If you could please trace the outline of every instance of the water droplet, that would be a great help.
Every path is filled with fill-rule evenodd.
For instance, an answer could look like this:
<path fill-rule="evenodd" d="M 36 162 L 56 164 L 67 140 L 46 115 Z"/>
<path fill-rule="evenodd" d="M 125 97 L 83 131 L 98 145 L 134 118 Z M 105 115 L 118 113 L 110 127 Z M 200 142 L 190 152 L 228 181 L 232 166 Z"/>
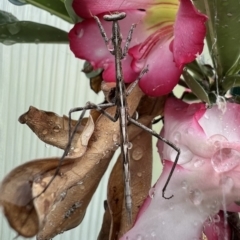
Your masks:
<path fill-rule="evenodd" d="M 219 150 L 215 152 L 216 153 L 212 156 L 211 161 L 213 167 L 216 172 L 224 172 L 229 171 L 234 168 L 239 164 L 240 154 L 239 152 L 230 148 L 223 148 Z"/>
<path fill-rule="evenodd" d="M 66 197 L 67 193 L 66 192 L 62 192 L 60 195 L 61 201 Z"/>
<path fill-rule="evenodd" d="M 136 236 L 136 240 L 144 240 L 143 236 L 139 234 Z"/>
<path fill-rule="evenodd" d="M 45 135 L 49 132 L 45 129 L 45 130 L 42 131 L 42 134 Z"/>
<path fill-rule="evenodd" d="M 145 45 L 141 47 L 139 51 L 140 54 L 144 54 L 146 51 L 148 46 Z"/>
<path fill-rule="evenodd" d="M 194 133 L 194 129 L 190 127 L 191 128 L 187 128 L 186 131 L 187 134 L 193 134 Z"/>
<path fill-rule="evenodd" d="M 138 60 L 140 61 L 136 61 L 135 64 L 134 68 L 136 72 L 137 71 L 143 69 L 145 64 L 145 60 Z"/>
<path fill-rule="evenodd" d="M 37 183 L 41 183 L 43 177 L 41 176 L 43 175 L 39 175 L 35 177 L 34 182 Z"/>
<path fill-rule="evenodd" d="M 228 18 L 229 17 L 232 17 L 234 15 L 231 13 L 227 13 Z"/>
<path fill-rule="evenodd" d="M 194 227 L 197 227 L 199 223 L 196 221 L 193 222 Z"/>
<path fill-rule="evenodd" d="M 180 161 L 178 161 L 182 164 L 192 161 L 192 160 L 194 156 L 192 152 L 186 145 L 182 145 L 180 148 L 181 150 Z M 172 149 L 172 152 L 174 152 L 176 151 Z"/>
<path fill-rule="evenodd" d="M 196 159 L 194 163 L 194 167 L 198 168 L 199 167 L 203 166 L 205 162 L 203 159 Z"/>
<path fill-rule="evenodd" d="M 3 41 L 3 44 L 8 46 L 11 45 L 15 44 L 16 42 L 13 40 L 7 40 L 7 39 Z"/>
<path fill-rule="evenodd" d="M 194 189 L 196 190 L 191 190 L 189 193 L 189 197 L 192 202 L 196 205 L 198 205 L 202 202 L 203 198 L 203 196 L 200 190 L 198 189 Z"/>
<path fill-rule="evenodd" d="M 213 218 L 213 222 L 217 223 L 221 221 L 219 220 L 221 220 L 219 215 L 217 213 Z"/>
<path fill-rule="evenodd" d="M 40 43 L 40 40 L 38 39 L 36 39 L 34 40 L 35 44 L 36 44 Z"/>
<path fill-rule="evenodd" d="M 187 114 L 186 112 L 187 115 L 192 115 L 196 112 L 197 108 L 198 107 L 194 104 L 190 104 L 187 110 Z"/>
<path fill-rule="evenodd" d="M 187 181 L 183 181 L 182 184 L 181 184 L 183 189 L 187 189 L 188 187 Z"/>
<path fill-rule="evenodd" d="M 219 202 L 216 200 L 215 200 L 209 205 L 206 206 L 212 211 L 212 214 L 217 214 L 219 210 Z"/>
<path fill-rule="evenodd" d="M 232 189 L 234 185 L 234 183 L 233 179 L 227 176 L 223 177 L 220 179 L 220 185 L 221 185 L 224 192 L 225 193 L 229 193 Z"/>
<path fill-rule="evenodd" d="M 155 195 L 155 188 L 154 187 L 150 189 L 149 192 L 149 197 L 153 199 Z"/>
<path fill-rule="evenodd" d="M 82 38 L 84 34 L 84 29 L 82 28 L 81 27 L 80 31 L 79 31 L 77 36 L 79 37 L 77 38 Z"/>
<path fill-rule="evenodd" d="M 18 23 L 10 23 L 12 24 L 8 24 L 7 27 L 7 28 L 10 33 L 10 34 L 14 35 L 18 33 L 20 31 L 20 27 Z"/>
<path fill-rule="evenodd" d="M 39 184 L 44 188 L 45 188 L 47 184 L 47 183 L 43 181 Z"/>
<path fill-rule="evenodd" d="M 175 144 L 176 144 L 180 143 L 181 139 L 181 133 L 179 132 L 175 132 L 173 136 L 173 140 Z"/>
<path fill-rule="evenodd" d="M 109 51 L 113 51 L 114 49 L 113 43 L 112 42 L 110 38 L 108 44 L 107 42 L 107 47 Z"/>
<path fill-rule="evenodd" d="M 113 138 L 112 138 L 114 143 L 118 143 L 120 139 L 119 134 L 115 133 L 114 135 L 113 133 Z"/>
<path fill-rule="evenodd" d="M 174 206 L 172 205 L 168 208 L 172 211 L 174 208 Z"/>
<path fill-rule="evenodd" d="M 215 225 L 214 230 L 217 236 L 221 235 L 220 234 L 220 230 L 219 227 Z M 226 239 L 225 237 L 224 239 Z"/>
<path fill-rule="evenodd" d="M 76 153 L 80 151 L 80 149 L 78 148 L 76 148 L 72 151 Z"/>
<path fill-rule="evenodd" d="M 138 177 L 142 177 L 142 173 L 140 172 L 138 172 L 137 175 Z"/>
<path fill-rule="evenodd" d="M 209 117 L 206 113 L 204 116 L 204 118 L 209 119 Z"/>
<path fill-rule="evenodd" d="M 223 142 L 227 142 L 228 141 L 226 137 L 220 134 L 216 134 L 214 135 L 213 135 L 209 138 L 207 140 L 207 144 L 213 144 L 216 148 L 220 148 L 221 147 L 221 143 Z"/>
<path fill-rule="evenodd" d="M 128 142 L 127 148 L 130 149 L 134 146 L 133 145 L 131 142 Z"/>
<path fill-rule="evenodd" d="M 32 210 L 33 206 L 30 204 L 29 204 L 25 206 L 25 209 L 28 211 Z"/>
<path fill-rule="evenodd" d="M 80 185 L 83 184 L 83 181 L 81 181 L 76 184 Z"/>
<path fill-rule="evenodd" d="M 57 126 L 54 126 L 53 131 L 55 132 L 59 132 L 61 127 L 59 125 L 55 125 Z"/>
<path fill-rule="evenodd" d="M 132 153 L 132 158 L 137 161 L 138 160 L 140 160 L 141 159 L 143 155 L 143 151 L 141 147 L 138 147 L 134 148 L 134 149 Z"/>
<path fill-rule="evenodd" d="M 151 234 L 152 237 L 156 237 L 156 235 L 155 231 L 152 231 Z"/>

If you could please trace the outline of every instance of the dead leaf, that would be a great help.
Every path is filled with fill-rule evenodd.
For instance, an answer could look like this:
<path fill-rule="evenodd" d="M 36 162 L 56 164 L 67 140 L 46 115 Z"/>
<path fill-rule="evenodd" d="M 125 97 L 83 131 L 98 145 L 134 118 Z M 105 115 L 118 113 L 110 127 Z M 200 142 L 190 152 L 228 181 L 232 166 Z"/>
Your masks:
<path fill-rule="evenodd" d="M 99 69 L 95 70 L 94 69 L 90 62 L 86 61 L 85 61 L 83 70 L 82 70 L 90 80 L 90 86 L 92 90 L 96 93 L 99 93 L 101 90 L 101 84 L 103 80 L 102 75 L 103 69 Z"/>
<path fill-rule="evenodd" d="M 107 82 L 103 81 L 101 85 L 101 88 L 104 94 L 106 101 L 111 102 L 112 102 L 112 100 L 115 96 L 115 94 L 116 82 Z"/>
<path fill-rule="evenodd" d="M 104 206 L 105 212 L 103 216 L 103 220 L 102 222 L 103 224 L 100 232 L 98 236 L 97 240 L 105 240 L 109 239 L 110 230 L 109 226 L 111 225 L 111 216 L 108 205 L 107 200 L 104 201 Z"/>
<path fill-rule="evenodd" d="M 98 74 L 100 75 L 95 76 L 90 78 L 90 86 L 92 90 L 96 93 L 99 93 L 101 90 L 101 84 L 103 80 L 102 76 L 102 72 L 100 73 Z"/>
<path fill-rule="evenodd" d="M 62 149 L 66 149 L 65 148 L 68 142 L 69 125 L 68 124 L 68 117 L 65 116 L 61 117 L 54 113 L 40 110 L 32 106 L 30 106 L 28 111 L 19 117 L 19 122 L 23 124 L 27 124 L 30 128 L 40 139 L 46 143 L 57 147 Z M 73 141 L 75 141 L 78 139 L 84 128 L 84 124 L 87 119 L 84 119 L 80 125 L 77 131 Z M 76 126 L 77 121 L 73 120 L 71 122 L 71 130 Z"/>
<path fill-rule="evenodd" d="M 2 205 L 4 214 L 7 218 L 10 225 L 13 228 L 21 235 L 25 237 L 31 237 L 37 234 L 39 228 L 40 222 L 38 218 L 37 213 L 33 207 L 32 196 L 32 192 L 31 188 L 34 181 L 39 181 L 41 175 L 48 171 L 55 169 L 59 161 L 56 157 L 55 159 L 37 160 L 26 163 L 16 168 L 9 173 L 4 179 L 1 185 L 0 193 L 0 204 Z M 68 166 L 74 163 L 71 160 L 63 162 L 63 166 Z"/>
<path fill-rule="evenodd" d="M 72 142 L 70 152 L 69 150 L 68 156 L 71 157 L 80 157 L 84 154 L 87 149 L 87 146 L 90 139 L 93 133 L 94 129 L 94 124 L 92 116 L 90 115 L 86 124 L 82 132 L 77 140 Z"/>
<path fill-rule="evenodd" d="M 19 117 L 19 122 L 23 124 L 27 124 L 36 135 L 44 142 L 62 149 L 65 149 L 69 140 L 69 122 L 68 124 L 69 119 L 65 116 L 61 117 L 56 114 L 52 112 L 43 111 L 31 106 L 28 111 Z M 71 148 L 68 154 L 69 157 L 79 157 L 83 155 L 86 151 L 88 142 L 94 130 L 94 123 L 92 118 L 90 114 L 90 118 L 83 118 L 74 137 L 71 144 Z M 71 120 L 71 130 L 72 132 L 77 123 L 75 120 Z M 97 117 L 100 115 L 98 113 Z"/>
<path fill-rule="evenodd" d="M 11 171 L 3 181 L 0 190 L 0 202 L 3 208 L 4 213 L 10 224 L 20 235 L 29 237 L 38 233 L 38 239 L 48 239 L 53 237 L 61 232 L 74 227 L 80 223 L 84 215 L 87 206 L 116 148 L 115 142 L 113 141 L 114 137 L 119 131 L 119 122 L 113 122 L 102 114 L 95 123 L 95 129 L 88 143 L 87 150 L 83 156 L 78 158 L 65 158 L 62 165 L 59 175 L 56 176 L 54 180 L 44 193 L 38 196 L 42 192 L 54 174 L 59 161 L 59 159 L 49 159 L 33 161 L 22 165 Z M 128 104 L 129 114 L 132 115 L 135 111 L 143 94 L 139 88 L 135 88 L 128 98 Z M 117 107 L 112 107 L 106 110 L 109 114 L 114 115 Z M 11 204 L 17 206 L 18 212 L 13 212 L 10 207 Z M 24 216 L 24 220 L 19 219 L 19 212 Z M 32 197 L 39 196 L 32 202 Z M 40 117 L 38 120 L 41 126 Z"/>

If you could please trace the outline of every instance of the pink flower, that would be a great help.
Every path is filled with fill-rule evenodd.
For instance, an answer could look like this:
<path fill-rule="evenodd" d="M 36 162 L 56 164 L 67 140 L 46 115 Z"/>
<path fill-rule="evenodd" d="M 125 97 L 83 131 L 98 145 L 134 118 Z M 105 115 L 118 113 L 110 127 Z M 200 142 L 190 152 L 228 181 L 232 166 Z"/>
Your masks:
<path fill-rule="evenodd" d="M 234 203 L 240 199 L 240 105 L 232 103 L 226 103 L 226 112 L 224 113 L 215 106 L 210 109 L 206 109 L 204 104 L 200 103 L 190 105 L 173 98 L 167 100 L 165 108 L 165 122 L 163 132 L 163 136 L 178 146 L 181 150 L 179 161 L 167 188 L 166 196 L 174 195 L 172 199 L 167 200 L 162 197 L 162 189 L 165 183 L 175 159 L 176 153 L 172 148 L 160 141 L 158 144 L 159 153 L 164 161 L 164 167 L 163 172 L 156 184 L 150 192 L 153 197 L 146 200 L 139 213 L 136 221 L 132 229 L 124 235 L 121 239 L 148 239 L 171 240 L 182 239 L 187 240 L 200 239 L 204 230 L 209 240 L 226 239 L 231 239 L 228 226 L 221 220 L 223 216 L 217 215 L 220 210 L 236 212 L 240 212 L 240 207 Z"/>
<path fill-rule="evenodd" d="M 94 68 L 104 68 L 103 79 L 108 82 L 115 82 L 115 71 L 114 58 L 109 52 L 105 45 L 95 21 L 91 15 L 97 15 L 101 21 L 108 36 L 111 37 L 111 24 L 103 20 L 103 15 L 116 11 L 123 11 L 127 13 L 127 17 L 120 22 L 123 39 L 126 39 L 131 24 L 137 23 L 137 27 L 134 31 L 133 38 L 130 45 L 129 54 L 122 62 L 123 68 L 124 79 L 126 83 L 133 82 L 137 77 L 144 66 L 149 65 L 149 71 L 141 80 L 139 84 L 142 90 L 147 94 L 151 96 L 159 96 L 169 93 L 177 83 L 182 72 L 184 65 L 194 60 L 197 54 L 201 53 L 203 48 L 203 40 L 205 36 L 206 30 L 204 23 L 208 17 L 198 12 L 192 4 L 190 0 L 158 0 L 141 0 L 127 1 L 121 0 L 117 1 L 101 0 L 73 0 L 73 7 L 77 14 L 84 19 L 81 23 L 77 23 L 69 33 L 70 47 L 76 57 L 90 61 Z"/>

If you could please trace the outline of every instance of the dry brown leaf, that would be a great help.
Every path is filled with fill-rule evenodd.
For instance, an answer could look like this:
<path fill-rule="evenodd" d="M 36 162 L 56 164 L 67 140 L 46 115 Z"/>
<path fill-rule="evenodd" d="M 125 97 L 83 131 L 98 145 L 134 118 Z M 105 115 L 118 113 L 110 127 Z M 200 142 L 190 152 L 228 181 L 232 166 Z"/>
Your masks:
<path fill-rule="evenodd" d="M 142 115 L 146 116 L 150 116 L 153 118 L 154 118 L 159 115 L 163 115 L 164 108 L 165 102 L 167 98 L 167 95 L 156 98 L 150 97 L 145 95 L 141 100 L 141 101 L 137 109 L 139 116 L 143 116 Z"/>
<path fill-rule="evenodd" d="M 20 235 L 26 236 L 30 237 L 38 233 L 38 239 L 48 239 L 53 237 L 61 232 L 76 226 L 82 219 L 88 204 L 116 148 L 116 144 L 113 140 L 119 131 L 119 122 L 113 122 L 102 114 L 97 120 L 95 124 L 95 130 L 88 144 L 87 150 L 82 157 L 73 159 L 69 158 L 64 159 L 59 175 L 56 176 L 54 180 L 44 193 L 38 196 L 44 189 L 54 174 L 59 159 L 50 159 L 34 161 L 24 164 L 15 169 L 4 179 L 0 189 L 0 202 L 3 208 L 5 215 L 10 223 Z M 135 88 L 132 93 L 128 98 L 128 102 L 129 114 L 132 115 L 135 111 L 143 94 L 139 88 Z M 18 214 L 10 209 L 10 205 L 20 206 L 21 213 L 24 218 L 21 222 Z M 114 115 L 117 108 L 113 107 L 106 110 L 109 114 Z M 39 196 L 32 202 L 28 202 L 32 197 Z M 18 200 L 24 199 L 23 203 Z M 31 209 L 31 213 L 29 216 L 29 209 Z"/>
<path fill-rule="evenodd" d="M 96 93 L 99 93 L 101 90 L 101 84 L 103 80 L 102 76 L 102 72 L 98 75 L 90 78 L 90 86 L 92 90 Z"/>
<path fill-rule="evenodd" d="M 84 154 L 87 149 L 87 146 L 90 139 L 93 133 L 94 129 L 94 124 L 92 116 L 90 115 L 86 124 L 82 132 L 77 140 L 72 142 L 70 152 L 69 150 L 68 156 L 71 157 L 80 157 Z"/>
<path fill-rule="evenodd" d="M 35 207 L 37 210 L 40 222 L 44 223 L 40 231 L 39 230 L 37 237 L 42 240 L 52 238 L 59 233 L 74 228 L 81 223 L 88 205 L 112 157 L 113 152 L 106 158 L 101 160 L 93 166 L 90 170 L 85 172 L 83 177 L 78 177 L 76 172 L 72 169 L 73 172 L 69 171 L 65 173 L 62 177 L 58 176 L 56 180 L 49 187 L 56 190 L 52 193 L 49 192 L 37 198 L 34 202 Z M 33 195 L 38 195 L 42 190 L 42 181 L 46 182 L 50 180 L 52 173 L 49 177 L 45 177 L 41 182 L 34 183 L 33 188 Z M 69 185 L 68 182 L 71 178 L 75 178 L 75 183 Z M 78 163 L 78 168 L 85 168 L 86 164 Z M 89 161 L 95 161 L 93 159 Z"/>
<path fill-rule="evenodd" d="M 69 130 L 68 121 L 68 117 L 65 116 L 61 117 L 54 113 L 40 110 L 32 106 L 30 106 L 28 111 L 19 117 L 19 122 L 23 124 L 27 124 L 30 128 L 40 139 L 46 143 L 57 147 L 62 149 L 66 149 L 65 148 L 68 142 L 68 136 Z M 78 139 L 84 128 L 84 124 L 87 119 L 85 119 L 80 125 L 75 135 L 74 140 Z M 72 120 L 71 123 L 71 128 L 72 130 L 78 121 Z"/>
<path fill-rule="evenodd" d="M 3 208 L 4 213 L 8 220 L 11 227 L 15 229 L 19 234 L 26 237 L 30 237 L 36 235 L 39 229 L 40 222 L 38 218 L 37 213 L 33 207 L 32 196 L 32 192 L 31 188 L 34 181 L 38 180 L 43 173 L 50 170 L 55 169 L 59 162 L 57 158 L 54 159 L 36 160 L 24 164 L 16 168 L 9 173 L 4 179 L 1 185 L 0 193 L 0 202 Z M 63 162 L 63 167 L 68 166 L 66 167 L 73 165 L 73 160 Z"/>
<path fill-rule="evenodd" d="M 112 100 L 115 96 L 115 94 L 116 82 L 105 82 L 103 81 L 101 85 L 101 88 L 105 97 L 106 101 L 111 102 Z"/>
<path fill-rule="evenodd" d="M 102 222 L 103 224 L 100 232 L 98 236 L 97 240 L 105 240 L 109 239 L 110 230 L 109 226 L 111 225 L 111 216 L 108 205 L 107 200 L 105 200 L 104 203 L 104 208 L 105 212 L 103 216 L 103 220 Z"/>
<path fill-rule="evenodd" d="M 96 93 L 99 93 L 101 90 L 101 84 L 103 80 L 102 75 L 103 70 L 99 71 L 100 70 L 94 70 L 94 69 L 90 62 L 85 61 L 83 70 L 82 70 L 90 80 L 90 86 L 92 90 Z"/>
<path fill-rule="evenodd" d="M 27 124 L 31 129 L 40 139 L 46 143 L 57 147 L 63 149 L 65 149 L 69 139 L 68 132 L 69 134 L 69 122 L 68 124 L 69 119 L 65 116 L 61 117 L 56 114 L 52 112 L 43 111 L 31 106 L 28 111 L 19 117 L 19 122 L 23 124 Z M 88 142 L 94 130 L 94 123 L 92 118 L 90 114 L 90 117 L 82 119 L 77 131 L 71 144 L 71 148 L 68 155 L 70 157 L 79 157 L 83 155 L 86 151 Z M 71 119 L 71 130 L 73 131 L 74 126 L 76 125 L 77 121 Z"/>

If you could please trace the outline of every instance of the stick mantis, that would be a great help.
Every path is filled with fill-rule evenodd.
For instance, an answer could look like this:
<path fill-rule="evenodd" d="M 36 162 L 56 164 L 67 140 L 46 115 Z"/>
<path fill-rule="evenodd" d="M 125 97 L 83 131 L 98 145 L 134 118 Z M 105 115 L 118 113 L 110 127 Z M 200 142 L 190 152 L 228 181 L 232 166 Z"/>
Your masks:
<path fill-rule="evenodd" d="M 88 109 L 96 109 L 113 121 L 119 120 L 120 128 L 121 143 L 120 145 L 123 158 L 124 179 L 125 185 L 125 202 L 127 213 L 128 211 L 129 220 L 131 223 L 131 210 L 132 206 L 131 191 L 130 181 L 129 162 L 129 148 L 131 148 L 131 144 L 128 140 L 127 124 L 131 123 L 143 129 L 159 139 L 163 141 L 174 149 L 177 153 L 175 161 L 165 184 L 163 188 L 162 193 L 163 198 L 168 199 L 174 196 L 165 197 L 165 192 L 168 184 L 174 171 L 176 165 L 180 154 L 180 149 L 166 139 L 162 137 L 151 129 L 146 127 L 130 116 L 129 117 L 126 98 L 130 94 L 133 89 L 138 83 L 144 74 L 148 73 L 148 67 L 143 69 L 138 77 L 133 83 L 128 90 L 126 90 L 123 77 L 121 60 L 127 55 L 133 32 L 137 24 L 132 24 L 128 34 L 124 48 L 121 47 L 122 39 L 120 28 L 118 21 L 123 19 L 127 16 L 125 12 L 117 12 L 110 15 L 104 15 L 104 20 L 107 21 L 112 22 L 112 34 L 111 38 L 108 38 L 104 29 L 98 17 L 97 16 L 93 16 L 97 23 L 101 34 L 107 47 L 108 47 L 110 42 L 114 48 L 108 50 L 115 58 L 116 83 L 115 94 L 113 101 L 105 104 L 100 104 L 98 105 L 88 102 L 85 107 L 71 109 L 69 113 L 69 119 L 71 119 L 71 113 L 78 111 L 83 111 L 83 113 Z M 104 109 L 112 106 L 117 106 L 116 112 L 114 116 L 109 115 Z M 70 130 L 69 135 L 70 143 L 72 136 Z"/>

